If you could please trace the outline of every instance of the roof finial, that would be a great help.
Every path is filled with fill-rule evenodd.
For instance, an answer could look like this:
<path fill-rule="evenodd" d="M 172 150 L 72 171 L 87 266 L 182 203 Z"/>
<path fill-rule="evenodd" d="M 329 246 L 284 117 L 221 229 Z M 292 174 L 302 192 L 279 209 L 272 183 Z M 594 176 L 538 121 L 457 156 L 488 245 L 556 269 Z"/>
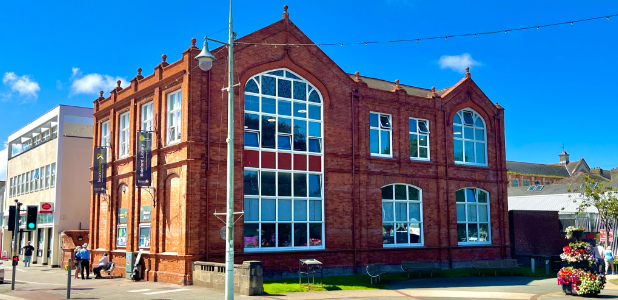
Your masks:
<path fill-rule="evenodd" d="M 282 19 L 289 19 L 289 13 L 287 12 L 288 8 L 288 5 L 284 5 L 283 7 L 284 11 L 282 17 Z"/>
<path fill-rule="evenodd" d="M 359 82 L 360 80 L 360 75 L 359 71 L 356 71 L 355 74 L 355 82 Z"/>
<path fill-rule="evenodd" d="M 117 80 L 117 87 L 120 88 L 121 88 L 121 80 Z"/>
<path fill-rule="evenodd" d="M 392 90 L 393 92 L 398 91 L 402 89 L 399 84 L 400 80 L 399 82 L 399 79 L 396 79 L 395 81 L 395 85 Z"/>
<path fill-rule="evenodd" d="M 430 98 L 436 97 L 439 95 L 436 92 L 436 90 L 435 86 L 432 86 L 431 91 L 429 95 Z"/>
<path fill-rule="evenodd" d="M 466 71 L 465 78 L 471 78 L 470 69 L 469 67 L 466 67 Z"/>
<path fill-rule="evenodd" d="M 192 38 L 191 41 L 192 47 L 196 47 L 196 40 L 197 42 L 196 38 Z"/>
<path fill-rule="evenodd" d="M 166 62 L 167 56 L 168 55 L 164 54 L 162 56 L 162 62 Z"/>
<path fill-rule="evenodd" d="M 137 68 L 138 76 L 141 76 L 142 68 Z"/>
<path fill-rule="evenodd" d="M 102 91 L 98 92 L 100 93 L 100 98 L 104 98 L 103 97 L 104 92 Z"/>

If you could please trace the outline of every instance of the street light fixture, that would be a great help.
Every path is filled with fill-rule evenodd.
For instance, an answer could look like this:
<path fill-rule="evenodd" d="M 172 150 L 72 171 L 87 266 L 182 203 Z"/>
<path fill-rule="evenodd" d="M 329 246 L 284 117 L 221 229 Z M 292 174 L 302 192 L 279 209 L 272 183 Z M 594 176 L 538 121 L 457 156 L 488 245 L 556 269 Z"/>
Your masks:
<path fill-rule="evenodd" d="M 204 71 L 209 71 L 212 67 L 213 62 L 217 60 L 216 59 L 210 52 L 208 48 L 208 39 L 209 38 L 205 37 L 204 45 L 202 50 L 199 55 L 198 54 L 195 58 L 199 63 L 199 68 Z"/>

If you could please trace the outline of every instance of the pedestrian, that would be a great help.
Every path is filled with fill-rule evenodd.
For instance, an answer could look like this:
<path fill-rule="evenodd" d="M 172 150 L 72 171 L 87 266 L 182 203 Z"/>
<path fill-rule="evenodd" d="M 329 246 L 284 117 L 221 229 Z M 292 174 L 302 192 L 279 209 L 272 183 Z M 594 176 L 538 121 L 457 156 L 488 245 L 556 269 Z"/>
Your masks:
<path fill-rule="evenodd" d="M 596 257 L 597 259 L 598 269 L 599 273 L 603 273 L 604 262 L 604 258 L 605 250 L 600 241 L 597 246 L 594 248 Z"/>
<path fill-rule="evenodd" d="M 605 270 L 606 275 L 608 274 L 615 274 L 614 265 L 614 258 L 611 250 L 611 246 L 608 246 L 605 251 Z M 609 271 L 610 269 L 610 265 L 611 267 L 611 273 Z"/>
<path fill-rule="evenodd" d="M 88 249 L 87 250 L 88 244 L 84 243 L 79 253 L 80 258 L 81 270 L 81 274 L 82 280 L 86 279 L 90 279 L 89 274 L 90 271 L 89 268 L 90 253 Z M 84 270 L 86 270 L 87 277 L 84 277 Z"/>
<path fill-rule="evenodd" d="M 81 262 L 80 253 L 82 247 L 81 246 L 77 246 L 74 252 L 75 253 L 74 258 L 75 273 L 74 278 L 77 279 L 78 279 L 78 275 L 80 271 Z"/>
<path fill-rule="evenodd" d="M 35 247 L 31 246 L 31 242 L 27 241 L 27 246 L 23 247 L 24 251 L 24 261 L 25 267 L 29 267 L 34 249 L 34 248 Z"/>
<path fill-rule="evenodd" d="M 95 279 L 100 279 L 102 278 L 101 273 L 102 270 L 107 268 L 108 262 L 109 264 L 108 253 L 104 253 L 104 255 L 103 257 L 99 259 L 99 264 L 97 267 L 93 268 L 93 272 L 96 274 Z"/>

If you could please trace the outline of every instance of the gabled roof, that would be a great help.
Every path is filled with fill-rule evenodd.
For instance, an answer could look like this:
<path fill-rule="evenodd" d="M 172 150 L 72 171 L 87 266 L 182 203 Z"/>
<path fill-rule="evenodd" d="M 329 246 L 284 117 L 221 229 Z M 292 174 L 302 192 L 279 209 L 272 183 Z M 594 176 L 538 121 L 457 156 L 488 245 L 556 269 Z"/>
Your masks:
<path fill-rule="evenodd" d="M 359 79 L 366 83 L 369 88 L 387 91 L 392 91 L 395 86 L 395 83 L 380 79 L 373 78 L 364 76 L 359 76 Z M 403 88 L 407 93 L 407 94 L 425 98 L 428 98 L 431 91 L 432 90 L 408 85 L 406 85 L 399 83 L 399 87 Z M 437 89 L 436 93 L 441 96 L 447 92 L 451 87 L 442 89 L 438 90 Z M 356 74 L 348 74 L 352 79 L 356 78 Z"/>
<path fill-rule="evenodd" d="M 511 161 L 507 161 L 507 171 L 524 174 L 531 174 L 553 176 L 557 176 L 568 177 L 570 174 L 564 166 L 558 165 L 553 165 L 533 163 L 521 162 Z"/>
<path fill-rule="evenodd" d="M 585 164 L 586 168 L 587 166 L 587 164 L 583 158 L 579 159 L 581 160 L 576 161 L 572 161 L 568 163 L 566 167 L 569 173 L 569 174 L 573 174 L 580 166 L 580 165 Z M 589 170 L 589 167 L 588 168 Z"/>

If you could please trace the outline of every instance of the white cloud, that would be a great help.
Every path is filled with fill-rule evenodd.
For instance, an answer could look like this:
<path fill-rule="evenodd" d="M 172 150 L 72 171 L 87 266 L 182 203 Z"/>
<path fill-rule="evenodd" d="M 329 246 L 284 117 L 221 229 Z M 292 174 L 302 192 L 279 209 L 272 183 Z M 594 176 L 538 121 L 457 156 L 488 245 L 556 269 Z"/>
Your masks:
<path fill-rule="evenodd" d="M 464 54 L 451 56 L 447 55 L 442 56 L 439 60 L 438 63 L 441 69 L 445 69 L 448 68 L 453 70 L 462 74 L 466 72 L 466 66 L 471 68 L 475 66 L 480 66 L 481 63 L 472 59 L 471 55 L 467 53 L 462 53 Z"/>
<path fill-rule="evenodd" d="M 80 94 L 93 94 L 98 95 L 99 91 L 109 92 L 110 91 L 117 87 L 117 80 L 122 80 L 121 85 L 123 88 L 128 86 L 129 82 L 126 78 L 94 73 L 83 75 L 79 68 L 72 67 L 71 82 L 71 95 Z"/>
<path fill-rule="evenodd" d="M 30 76 L 26 75 L 19 76 L 12 72 L 6 72 L 4 75 L 2 80 L 3 84 L 10 88 L 12 92 L 17 92 L 21 96 L 25 96 L 26 99 L 30 98 L 34 99 L 38 99 L 38 92 L 40 91 L 40 87 L 38 83 L 30 78 Z M 4 98 L 9 98 L 8 96 Z"/>
<path fill-rule="evenodd" d="M 0 151 L 0 181 L 6 181 L 7 162 L 8 154 L 8 148 L 3 149 L 5 150 Z"/>

